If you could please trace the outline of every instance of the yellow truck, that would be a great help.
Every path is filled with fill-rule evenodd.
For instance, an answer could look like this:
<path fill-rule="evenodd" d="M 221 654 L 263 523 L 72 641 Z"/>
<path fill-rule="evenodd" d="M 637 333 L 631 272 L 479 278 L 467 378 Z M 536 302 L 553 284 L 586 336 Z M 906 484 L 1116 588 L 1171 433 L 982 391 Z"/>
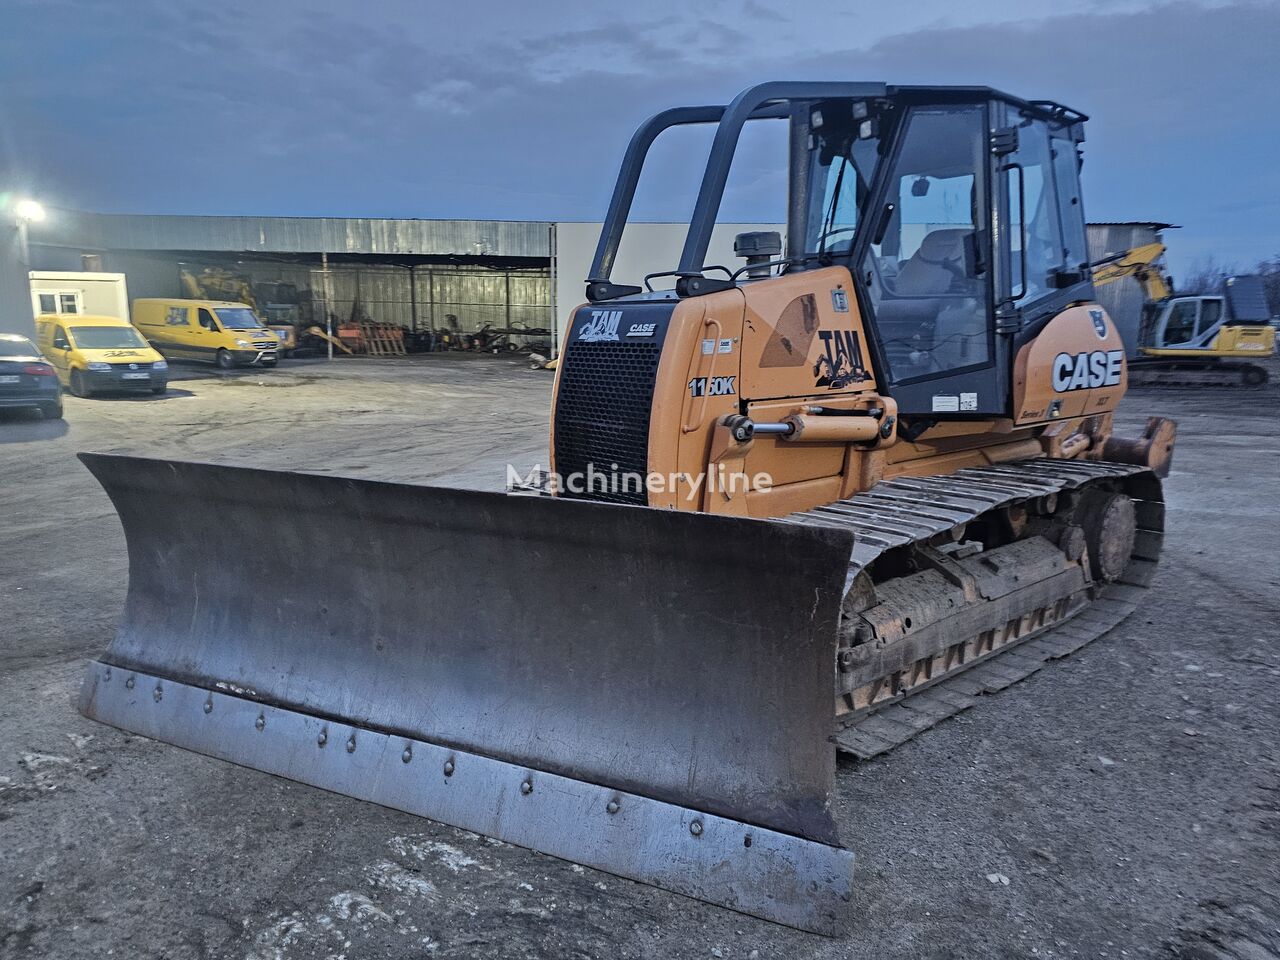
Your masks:
<path fill-rule="evenodd" d="M 215 363 L 221 369 L 252 365 L 273 367 L 277 364 L 280 346 L 279 338 L 266 327 L 248 305 L 227 301 L 147 298 L 134 300 L 132 312 L 134 324 L 154 347 L 168 358 Z"/>
<path fill-rule="evenodd" d="M 36 317 L 37 345 L 41 353 L 55 369 L 59 380 L 74 396 L 83 397 L 106 391 L 147 391 L 160 395 L 167 389 L 168 365 L 164 357 L 149 345 L 133 326 L 120 318 L 92 315 L 42 314 Z"/>

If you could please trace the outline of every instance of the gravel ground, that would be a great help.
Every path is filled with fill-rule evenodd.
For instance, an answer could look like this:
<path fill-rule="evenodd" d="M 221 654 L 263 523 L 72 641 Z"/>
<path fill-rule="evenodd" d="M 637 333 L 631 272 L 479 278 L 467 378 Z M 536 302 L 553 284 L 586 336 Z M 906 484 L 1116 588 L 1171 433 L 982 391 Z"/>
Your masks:
<path fill-rule="evenodd" d="M 122 603 L 127 576 L 123 537 L 107 498 L 73 456 L 79 450 L 105 450 L 498 489 L 508 460 L 527 467 L 543 458 L 551 377 L 502 359 L 430 357 L 406 361 L 301 362 L 222 377 L 189 370 L 166 398 L 68 400 L 65 425 L 0 415 L 0 956 L 210 958 L 607 957 L 1146 957 L 1257 960 L 1280 955 L 1279 599 L 1280 386 L 1251 391 L 1151 390 L 1127 398 L 1121 416 L 1129 433 L 1155 411 L 1180 420 L 1164 561 L 1147 607 L 1095 643 L 873 762 L 840 764 L 837 818 L 845 843 L 859 854 L 854 922 L 840 941 L 803 934 L 447 827 L 195 755 L 87 721 L 70 705 L 83 660 L 107 647 Z"/>

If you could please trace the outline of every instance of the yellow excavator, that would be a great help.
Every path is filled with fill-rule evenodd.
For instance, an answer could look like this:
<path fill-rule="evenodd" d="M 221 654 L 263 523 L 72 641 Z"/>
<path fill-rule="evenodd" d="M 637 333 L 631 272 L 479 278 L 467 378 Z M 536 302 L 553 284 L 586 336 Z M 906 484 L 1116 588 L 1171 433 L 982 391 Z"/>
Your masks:
<path fill-rule="evenodd" d="M 1166 246 L 1155 241 L 1093 263 L 1093 283 L 1099 288 L 1132 276 L 1141 286 L 1146 296 L 1137 325 L 1136 354 L 1130 357 L 1130 385 L 1166 385 L 1259 386 L 1268 380 L 1266 368 L 1255 362 L 1275 354 L 1275 332 L 1261 277 L 1246 275 L 1224 278 L 1221 290 L 1217 294 L 1175 296 L 1173 286 L 1160 265 Z M 1123 325 L 1125 318 L 1114 318 Z"/>
<path fill-rule="evenodd" d="M 569 319 L 556 372 L 547 496 L 494 493 L 104 454 L 80 455 L 113 499 L 128 541 L 131 580 L 118 636 L 86 669 L 78 707 L 89 717 L 198 752 L 413 813 L 801 929 L 836 935 L 847 927 L 855 855 L 840 843 L 833 812 L 837 753 L 870 759 L 1104 634 L 1140 603 L 1155 573 L 1165 525 L 1161 480 L 1171 464 L 1175 425 L 1155 416 L 1137 438 L 1118 435 L 1113 418 L 1129 377 L 1120 332 L 1093 297 L 1078 176 L 1083 113 L 981 87 L 892 86 L 873 82 L 772 82 L 749 88 L 726 106 L 673 107 L 644 122 L 627 147 L 581 304 Z M 640 283 L 611 277 L 645 155 L 663 131 L 695 123 L 716 128 L 683 248 Z M 740 265 L 708 264 L 707 253 L 739 137 L 747 124 L 780 124 L 789 142 L 787 231 L 739 235 Z M 291 569 L 288 591 L 259 589 Z"/>

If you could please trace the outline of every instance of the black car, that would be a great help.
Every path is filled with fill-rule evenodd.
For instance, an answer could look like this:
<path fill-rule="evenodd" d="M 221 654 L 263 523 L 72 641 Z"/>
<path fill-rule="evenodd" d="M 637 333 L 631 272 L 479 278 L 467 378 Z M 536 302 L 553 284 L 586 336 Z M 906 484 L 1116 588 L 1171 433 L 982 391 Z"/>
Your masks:
<path fill-rule="evenodd" d="M 61 389 L 55 369 L 44 360 L 31 340 L 21 335 L 0 333 L 0 408 L 30 408 L 39 410 L 45 419 L 60 419 L 63 415 Z"/>

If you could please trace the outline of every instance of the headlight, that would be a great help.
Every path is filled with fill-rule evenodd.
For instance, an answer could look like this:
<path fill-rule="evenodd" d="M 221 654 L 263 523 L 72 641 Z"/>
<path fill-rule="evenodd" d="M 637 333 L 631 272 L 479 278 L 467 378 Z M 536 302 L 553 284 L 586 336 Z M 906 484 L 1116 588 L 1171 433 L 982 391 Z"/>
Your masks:
<path fill-rule="evenodd" d="M 112 370 L 112 365 L 105 362 L 90 362 L 86 364 L 89 371 L 108 372 Z"/>
<path fill-rule="evenodd" d="M 236 339 L 235 344 L 240 347 L 246 348 L 251 346 L 251 342 L 241 339 Z"/>
<path fill-rule="evenodd" d="M 165 370 L 168 366 L 167 361 L 162 359 L 153 363 L 151 368 L 154 370 Z"/>

